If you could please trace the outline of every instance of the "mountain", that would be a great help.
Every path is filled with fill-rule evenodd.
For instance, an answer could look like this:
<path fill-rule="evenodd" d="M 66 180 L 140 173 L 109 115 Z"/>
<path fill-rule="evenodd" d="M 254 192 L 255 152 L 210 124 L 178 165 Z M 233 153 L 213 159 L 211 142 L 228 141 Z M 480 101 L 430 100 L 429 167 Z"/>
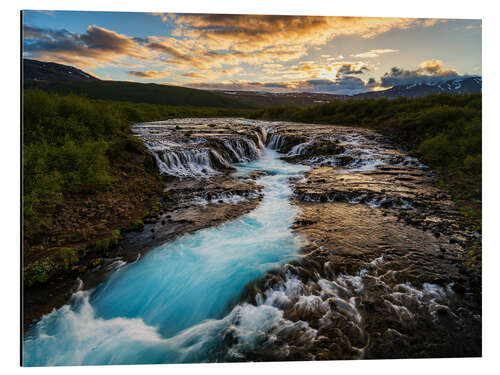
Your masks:
<path fill-rule="evenodd" d="M 443 82 L 417 83 L 395 86 L 387 90 L 373 91 L 352 95 L 341 95 L 325 93 L 298 92 L 280 93 L 249 91 L 226 91 L 212 90 L 211 92 L 228 97 L 230 97 L 242 102 L 257 106 L 272 106 L 295 105 L 303 107 L 311 106 L 336 100 L 363 99 L 367 98 L 369 99 L 407 97 L 420 97 L 435 94 L 470 94 L 482 92 L 482 77 L 464 77 Z"/>
<path fill-rule="evenodd" d="M 395 86 L 387 90 L 366 92 L 350 96 L 325 93 L 299 92 L 277 93 L 253 91 L 228 91 L 214 90 L 210 91 L 169 85 L 100 80 L 83 71 L 71 66 L 28 59 L 23 59 L 25 88 L 36 87 L 44 90 L 66 94 L 73 93 L 86 96 L 92 99 L 99 99 L 179 106 L 197 106 L 231 108 L 247 108 L 292 105 L 306 107 L 337 100 L 376 98 L 419 97 L 434 94 L 469 94 L 482 92 L 482 77 L 464 77 L 442 82 L 415 83 Z"/>
<path fill-rule="evenodd" d="M 333 100 L 345 100 L 351 97 L 344 95 L 339 95 L 324 93 L 300 92 L 277 93 L 260 91 L 229 91 L 211 90 L 212 93 L 222 95 L 229 98 L 233 98 L 241 102 L 247 103 L 254 106 L 261 107 L 275 106 L 296 105 L 302 107 L 306 107 L 329 102 Z"/>
<path fill-rule="evenodd" d="M 243 109 L 248 108 L 253 108 L 251 105 L 239 102 L 233 98 L 229 98 L 203 90 L 161 84 L 100 80 L 85 72 L 71 66 L 26 59 L 24 59 L 24 88 L 38 88 L 50 92 L 55 92 L 61 94 L 75 94 L 87 97 L 91 99 L 110 100 L 164 105 L 206 107 L 231 108 Z"/>
<path fill-rule="evenodd" d="M 27 80 L 50 81 L 69 81 L 74 80 L 93 81 L 97 81 L 99 79 L 83 71 L 72 66 L 64 65 L 50 62 L 46 62 L 28 59 L 23 59 L 24 79 Z"/>
<path fill-rule="evenodd" d="M 352 96 L 352 98 L 386 98 L 409 97 L 421 97 L 433 94 L 451 94 L 455 95 L 481 93 L 482 91 L 482 77 L 464 77 L 443 82 L 419 83 L 415 83 L 395 86 L 387 90 L 363 93 Z"/>

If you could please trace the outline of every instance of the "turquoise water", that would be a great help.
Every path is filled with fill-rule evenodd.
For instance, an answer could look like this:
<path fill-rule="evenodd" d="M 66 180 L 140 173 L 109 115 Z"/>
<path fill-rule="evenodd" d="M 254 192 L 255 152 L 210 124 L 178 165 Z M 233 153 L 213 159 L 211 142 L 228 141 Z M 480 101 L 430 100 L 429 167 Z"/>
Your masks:
<path fill-rule="evenodd" d="M 255 210 L 237 219 L 214 228 L 203 229 L 156 248 L 141 259 L 118 270 L 104 283 L 92 291 L 81 291 L 74 294 L 71 303 L 43 317 L 27 334 L 24 341 L 23 355 L 25 366 L 198 362 L 223 360 L 228 357 L 228 340 L 235 341 L 241 346 L 250 347 L 257 342 L 261 333 L 281 319 L 280 311 L 269 306 L 238 305 L 237 302 L 246 284 L 267 272 L 297 257 L 301 246 L 301 239 L 291 232 L 291 227 L 298 210 L 289 203 L 290 189 L 287 178 L 308 169 L 304 166 L 288 164 L 279 159 L 279 154 L 267 148 L 259 160 L 238 165 L 236 175 L 244 175 L 254 171 L 266 171 L 270 174 L 260 178 L 258 183 L 264 186 L 264 198 Z M 239 353 L 229 353 L 237 359 Z"/>

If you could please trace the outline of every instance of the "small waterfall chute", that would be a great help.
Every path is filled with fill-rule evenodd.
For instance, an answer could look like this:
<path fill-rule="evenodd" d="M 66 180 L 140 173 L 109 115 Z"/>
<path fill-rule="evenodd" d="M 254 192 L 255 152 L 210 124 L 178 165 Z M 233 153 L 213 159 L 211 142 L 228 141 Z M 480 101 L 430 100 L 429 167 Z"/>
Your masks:
<path fill-rule="evenodd" d="M 271 149 L 279 151 L 279 150 L 284 144 L 286 140 L 286 135 L 282 134 L 270 134 L 267 144 L 267 147 Z"/>
<path fill-rule="evenodd" d="M 164 174 L 179 177 L 201 177 L 210 175 L 216 173 L 212 166 L 210 155 L 211 150 L 207 149 L 190 149 L 186 150 L 166 150 L 158 152 L 153 152 L 153 156 L 154 156 L 161 174 Z"/>

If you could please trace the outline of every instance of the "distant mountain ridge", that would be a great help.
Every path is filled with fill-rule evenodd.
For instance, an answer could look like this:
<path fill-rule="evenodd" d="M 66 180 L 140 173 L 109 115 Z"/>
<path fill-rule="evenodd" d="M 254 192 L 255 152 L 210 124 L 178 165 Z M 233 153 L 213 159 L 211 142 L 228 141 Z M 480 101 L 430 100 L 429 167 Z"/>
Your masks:
<path fill-rule="evenodd" d="M 95 81 L 99 81 L 99 79 L 83 71 L 72 66 L 49 62 L 45 62 L 31 59 L 23 59 L 24 79 L 43 81 L 69 81 L 74 80 Z"/>
<path fill-rule="evenodd" d="M 280 93 L 249 91 L 239 91 L 229 90 L 223 91 L 215 90 L 211 90 L 211 92 L 230 97 L 243 102 L 258 106 L 270 106 L 297 105 L 303 107 L 311 106 L 335 100 L 364 99 L 373 99 L 386 98 L 391 99 L 401 97 L 421 97 L 434 94 L 450 94 L 457 95 L 482 93 L 482 78 L 467 76 L 446 81 L 426 82 L 415 83 L 395 86 L 386 90 L 365 92 L 354 95 L 342 95 L 326 93 L 308 92 L 294 92 Z"/>
<path fill-rule="evenodd" d="M 24 71 L 24 88 L 38 88 L 45 91 L 63 94 L 75 94 L 84 96 L 91 99 L 108 100 L 176 106 L 209 107 L 243 109 L 253 108 L 252 106 L 221 95 L 202 90 L 163 84 L 102 80 L 98 79 L 87 73 L 71 66 L 28 59 L 23 59 Z"/>
<path fill-rule="evenodd" d="M 457 95 L 482 93 L 482 77 L 464 77 L 441 82 L 430 82 L 426 83 L 422 82 L 395 86 L 387 90 L 367 92 L 368 93 L 362 93 L 352 96 L 352 98 L 386 98 L 409 97 L 420 97 L 435 94 L 450 94 Z"/>
<path fill-rule="evenodd" d="M 101 80 L 81 70 L 71 66 L 28 59 L 23 59 L 25 88 L 34 87 L 63 94 L 73 93 L 86 96 L 93 99 L 113 100 L 179 106 L 200 106 L 230 108 L 246 108 L 291 105 L 306 107 L 329 102 L 334 100 L 394 98 L 403 97 L 420 97 L 435 94 L 473 94 L 482 92 L 482 78 L 478 76 L 467 76 L 444 81 L 414 83 L 395 86 L 386 90 L 365 92 L 354 95 L 340 95 L 328 93 L 308 92 L 297 92 L 277 93 L 261 91 L 204 90 L 160 84 Z"/>

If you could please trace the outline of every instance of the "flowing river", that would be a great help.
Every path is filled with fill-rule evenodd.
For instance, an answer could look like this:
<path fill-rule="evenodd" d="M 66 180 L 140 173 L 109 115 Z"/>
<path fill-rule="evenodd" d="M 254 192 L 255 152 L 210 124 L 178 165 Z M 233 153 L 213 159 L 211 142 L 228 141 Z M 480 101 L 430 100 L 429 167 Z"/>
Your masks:
<path fill-rule="evenodd" d="M 93 290 L 87 291 L 81 290 L 74 294 L 69 304 L 43 317 L 25 336 L 23 354 L 25 366 L 129 364 L 150 363 L 211 362 L 229 358 L 236 359 L 240 356 L 238 348 L 250 348 L 258 343 L 260 334 L 282 319 L 282 311 L 270 305 L 238 304 L 245 285 L 272 269 L 298 258 L 302 242 L 301 238 L 290 229 L 299 210 L 289 202 L 290 195 L 289 178 L 298 175 L 310 167 L 283 162 L 276 151 L 264 149 L 262 157 L 255 161 L 237 165 L 236 175 L 247 175 L 253 171 L 267 171 L 257 182 L 264 187 L 264 198 L 255 210 L 231 222 L 185 235 L 174 241 L 158 247 L 136 262 L 122 266 L 106 281 Z M 236 341 L 238 345 L 227 345 Z"/>
<path fill-rule="evenodd" d="M 167 212 L 132 237 L 132 254 L 143 247 L 153 249 L 133 263 L 115 262 L 120 266 L 107 280 L 91 290 L 79 289 L 67 304 L 42 318 L 25 333 L 23 355 L 24 366 L 125 364 L 383 358 L 462 357 L 481 355 L 481 323 L 480 282 L 463 263 L 463 254 L 479 235 L 463 225 L 450 197 L 437 187 L 432 171 L 373 131 L 339 126 L 286 123 L 241 119 L 177 119 L 135 125 L 134 129 L 153 155 L 161 173 L 169 177 L 165 192 Z M 169 241 L 162 233 L 190 233 Z M 179 231 L 183 222 L 193 229 Z M 231 163 L 237 169 L 230 175 Z"/>

